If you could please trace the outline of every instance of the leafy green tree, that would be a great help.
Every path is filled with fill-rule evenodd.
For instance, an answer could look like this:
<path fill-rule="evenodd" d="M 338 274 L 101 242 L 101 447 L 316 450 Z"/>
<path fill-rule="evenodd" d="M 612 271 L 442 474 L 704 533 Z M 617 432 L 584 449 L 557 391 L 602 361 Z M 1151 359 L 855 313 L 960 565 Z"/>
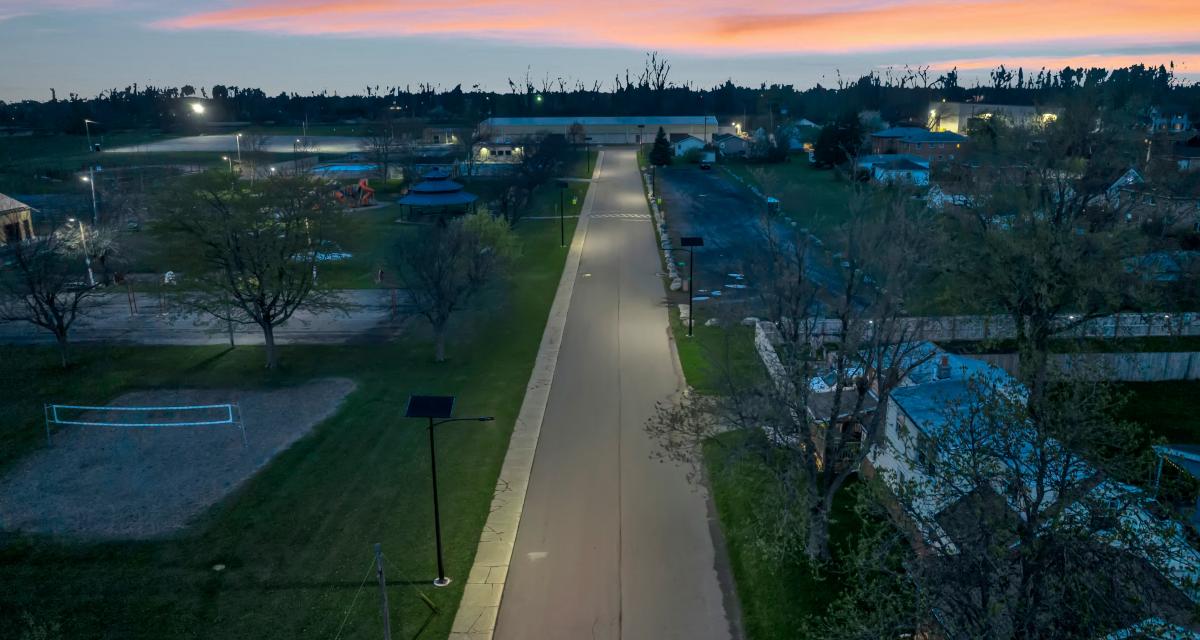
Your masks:
<path fill-rule="evenodd" d="M 650 163 L 656 166 L 664 166 L 672 164 L 673 155 L 673 151 L 664 129 L 659 127 L 651 150 L 649 156 Z"/>

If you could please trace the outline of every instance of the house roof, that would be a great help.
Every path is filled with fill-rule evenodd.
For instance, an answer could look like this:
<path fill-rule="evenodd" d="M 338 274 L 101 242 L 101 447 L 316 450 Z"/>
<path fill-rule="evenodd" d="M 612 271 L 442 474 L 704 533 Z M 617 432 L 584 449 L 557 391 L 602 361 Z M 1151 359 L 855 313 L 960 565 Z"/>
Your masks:
<path fill-rule="evenodd" d="M 929 166 L 906 159 L 896 159 L 877 164 L 876 167 L 884 170 L 893 171 L 920 171 L 929 172 Z"/>
<path fill-rule="evenodd" d="M 702 138 L 689 134 L 671 134 L 671 144 L 679 144 L 689 140 L 693 140 L 702 144 L 706 144 Z"/>
<path fill-rule="evenodd" d="M 871 134 L 874 138 L 897 139 L 907 142 L 960 142 L 968 140 L 966 136 L 947 131 L 935 132 L 917 127 L 892 127 Z"/>
<path fill-rule="evenodd" d="M 928 160 L 924 158 L 910 154 L 873 154 L 858 157 L 856 163 L 859 167 L 870 168 L 876 165 L 902 160 L 907 160 L 927 168 L 929 164 Z"/>
<path fill-rule="evenodd" d="M 807 402 L 807 409 L 815 420 L 827 423 L 836 417 L 833 415 L 836 391 L 810 393 Z M 853 413 L 858 401 L 859 395 L 858 391 L 854 389 L 844 389 L 841 394 L 837 418 L 843 418 L 848 417 Z M 864 396 L 861 409 L 863 413 L 873 412 L 877 405 L 877 400 L 869 393 Z"/>
<path fill-rule="evenodd" d="M 31 207 L 9 196 L 0 193 L 0 213 L 6 213 L 26 209 L 30 209 Z"/>
<path fill-rule="evenodd" d="M 1018 385 L 1006 372 L 983 361 L 944 352 L 931 343 L 926 344 L 936 352 L 912 371 L 908 377 L 910 385 L 893 390 L 890 396 L 919 429 L 935 433 L 946 427 L 951 413 L 970 407 L 979 394 L 972 388 L 972 384 L 986 384 L 994 388 L 1004 388 L 1017 389 Z M 948 376 L 940 379 L 938 371 L 944 359 L 948 367 Z M 923 353 L 913 353 L 908 357 L 915 358 L 924 357 Z"/>
<path fill-rule="evenodd" d="M 585 126 L 632 126 L 643 125 L 648 128 L 662 126 L 703 126 L 707 124 L 716 128 L 718 122 L 715 116 L 578 116 L 574 117 L 495 117 L 485 120 L 482 124 L 494 127 L 499 126 L 523 126 L 568 127 L 575 122 Z"/>

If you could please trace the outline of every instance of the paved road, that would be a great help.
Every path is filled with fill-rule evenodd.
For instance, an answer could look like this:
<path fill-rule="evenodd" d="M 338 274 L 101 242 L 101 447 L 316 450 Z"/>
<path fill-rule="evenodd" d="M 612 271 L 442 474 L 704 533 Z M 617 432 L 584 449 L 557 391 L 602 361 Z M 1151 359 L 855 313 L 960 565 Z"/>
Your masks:
<path fill-rule="evenodd" d="M 186 312 L 160 304 L 160 299 L 150 294 L 137 294 L 137 313 L 132 313 L 125 293 L 99 295 L 96 302 L 71 330 L 71 342 L 113 342 L 139 344 L 184 345 L 228 344 L 227 326 L 206 315 Z M 382 290 L 350 290 L 338 292 L 347 305 L 346 312 L 310 313 L 301 311 L 275 331 L 278 344 L 324 344 L 387 339 L 399 331 L 399 324 L 392 319 L 392 301 L 390 292 Z M 0 344 L 31 344 L 54 343 L 51 333 L 27 323 L 0 323 Z M 263 344 L 262 332 L 255 325 L 235 327 L 235 342 L 242 345 Z M 397 298 L 402 311 L 403 298 Z"/>
<path fill-rule="evenodd" d="M 577 278 L 494 636 L 503 640 L 564 639 L 723 639 L 732 637 L 721 588 L 705 496 L 687 483 L 683 469 L 652 459 L 654 447 L 643 427 L 658 401 L 667 399 L 681 386 L 673 361 L 657 252 L 632 149 L 606 149 Z"/>
<path fill-rule="evenodd" d="M 697 251 L 695 284 L 698 297 L 697 312 L 716 301 L 746 303 L 750 314 L 755 313 L 753 259 L 761 254 L 764 243 L 763 217 L 764 203 L 743 186 L 736 183 L 721 170 L 703 171 L 694 166 L 668 167 L 658 172 L 658 182 L 672 236 L 698 235 L 704 238 L 705 246 Z M 808 266 L 812 277 L 829 291 L 841 289 L 841 276 L 825 262 L 811 256 Z M 777 218 L 771 221 L 779 238 L 793 238 L 797 232 L 785 219 Z M 686 251 L 676 251 L 677 260 L 686 261 Z M 712 291 L 719 291 L 721 295 L 713 296 Z M 729 274 L 744 275 L 740 279 Z M 686 267 L 680 271 L 686 275 Z"/>

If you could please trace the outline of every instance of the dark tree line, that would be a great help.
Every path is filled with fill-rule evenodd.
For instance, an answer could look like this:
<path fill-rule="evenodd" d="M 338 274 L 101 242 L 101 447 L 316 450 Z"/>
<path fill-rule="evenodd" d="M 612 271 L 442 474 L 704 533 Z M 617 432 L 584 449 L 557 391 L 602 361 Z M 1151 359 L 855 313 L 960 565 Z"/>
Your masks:
<path fill-rule="evenodd" d="M 138 128 L 185 129 L 197 125 L 185 101 L 200 99 L 209 107 L 205 120 L 289 124 L 335 123 L 348 120 L 377 121 L 386 112 L 400 118 L 420 118 L 435 122 L 474 124 L 488 116 L 657 115 L 705 114 L 746 119 L 745 126 L 770 126 L 785 117 L 804 117 L 824 123 L 847 111 L 878 110 L 884 120 L 922 122 L 929 101 L 974 99 L 1009 104 L 1056 103 L 1077 92 L 1092 92 L 1109 108 L 1126 108 L 1138 102 L 1183 108 L 1200 120 L 1200 84 L 1180 84 L 1172 68 L 1137 65 L 1113 70 L 1076 68 L 1027 70 L 999 67 L 990 73 L 990 82 L 963 87 L 956 69 L 935 75 L 926 67 L 873 72 L 851 81 L 838 78 L 834 87 L 818 85 L 802 89 L 790 84 L 739 86 L 730 80 L 707 89 L 671 79 L 669 62 L 655 54 L 647 54 L 644 69 L 617 74 L 611 81 L 590 84 L 558 77 L 535 78 L 531 72 L 508 82 L 508 91 L 486 91 L 477 86 L 373 85 L 352 96 L 326 92 L 305 94 L 283 93 L 271 96 L 257 88 L 217 85 L 210 87 L 161 87 L 132 85 L 108 90 L 91 98 L 72 93 L 62 100 L 53 89 L 49 100 L 0 103 L 0 123 L 50 133 L 83 133 L 83 119 L 95 120 L 94 131 Z"/>

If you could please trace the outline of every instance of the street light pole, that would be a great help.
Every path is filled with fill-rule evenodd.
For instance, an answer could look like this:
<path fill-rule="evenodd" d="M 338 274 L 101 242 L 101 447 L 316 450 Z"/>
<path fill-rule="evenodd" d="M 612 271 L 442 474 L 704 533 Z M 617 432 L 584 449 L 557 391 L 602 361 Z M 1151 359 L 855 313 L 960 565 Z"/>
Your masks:
<path fill-rule="evenodd" d="M 90 255 L 87 249 L 86 240 L 86 236 L 82 220 L 78 220 L 74 218 L 69 218 L 68 221 L 78 223 L 81 239 L 81 246 L 83 250 L 86 268 L 87 268 L 88 276 L 89 286 L 94 287 L 96 284 L 90 260 Z"/>
<path fill-rule="evenodd" d="M 451 579 L 446 576 L 443 553 L 440 520 L 440 505 L 437 480 L 436 455 L 434 427 L 445 423 L 466 421 L 489 422 L 495 419 L 491 416 L 464 418 L 451 418 L 455 400 L 454 396 L 410 396 L 405 414 L 406 418 L 427 418 L 430 447 L 433 500 L 438 576 L 432 583 L 437 587 L 445 587 L 451 583 Z"/>
<path fill-rule="evenodd" d="M 689 257 L 688 264 L 689 268 L 688 289 L 689 301 L 688 306 L 689 311 L 688 316 L 688 337 L 692 337 L 693 333 L 694 277 L 694 247 L 703 247 L 703 238 L 696 236 L 684 236 L 680 238 L 680 245 L 689 249 Z"/>

